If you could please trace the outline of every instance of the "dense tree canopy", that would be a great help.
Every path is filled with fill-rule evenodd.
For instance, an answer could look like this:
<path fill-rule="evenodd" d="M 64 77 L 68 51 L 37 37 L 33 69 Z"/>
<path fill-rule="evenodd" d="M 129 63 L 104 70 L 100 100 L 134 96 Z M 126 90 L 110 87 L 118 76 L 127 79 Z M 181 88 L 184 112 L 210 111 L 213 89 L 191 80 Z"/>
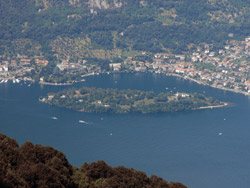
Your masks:
<path fill-rule="evenodd" d="M 199 94 L 171 93 L 172 92 L 155 94 L 154 92 L 148 92 L 137 90 L 124 90 L 112 89 L 90 88 L 85 87 L 77 89 L 74 88 L 68 89 L 55 93 L 53 99 L 46 97 L 43 101 L 49 104 L 61 107 L 75 110 L 84 112 L 101 113 L 105 112 L 108 113 L 149 113 L 170 112 L 174 112 L 178 111 L 187 110 L 197 109 L 201 107 L 223 105 L 223 103 L 216 100 L 212 98 L 208 98 L 203 95 Z"/>
<path fill-rule="evenodd" d="M 24 48 L 28 49 L 37 46 L 41 46 L 41 51 L 45 54 L 50 54 L 53 56 L 55 52 L 51 49 L 50 42 L 59 37 L 79 38 L 84 39 L 89 38 L 89 50 L 98 49 L 110 50 L 114 48 L 118 48 L 124 50 L 132 49 L 153 52 L 159 52 L 169 50 L 177 53 L 187 51 L 190 44 L 211 43 L 216 47 L 221 46 L 229 38 L 228 33 L 233 33 L 235 38 L 239 39 L 249 35 L 250 20 L 249 7 L 249 1 L 227 0 L 223 1 L 191 0 L 148 0 L 142 1 L 121 0 L 123 6 L 119 7 L 115 7 L 113 1 L 107 1 L 109 8 L 101 8 L 97 6 L 90 7 L 87 0 L 73 2 L 66 0 L 60 1 L 52 0 L 42 1 L 26 0 L 20 1 L 14 0 L 8 1 L 0 0 L 0 43 L 1 53 L 10 54 L 10 52 L 21 53 L 25 53 Z M 22 48 L 15 41 L 20 39 L 30 41 L 30 45 Z"/>
<path fill-rule="evenodd" d="M 147 177 L 146 173 L 123 167 L 118 167 L 114 168 L 107 165 L 104 161 L 100 161 L 88 164 L 84 163 L 81 168 L 72 167 L 67 160 L 64 154 L 50 147 L 46 147 L 39 145 L 34 145 L 30 142 L 24 143 L 20 149 L 16 141 L 0 133 L 0 187 L 3 188 L 35 188 L 57 188 L 61 187 L 72 188 L 112 188 L 116 187 L 123 188 L 140 188 L 144 187 L 151 188 L 155 188 L 159 187 L 164 188 L 188 188 L 180 183 L 169 183 L 162 179 L 156 176 Z"/>

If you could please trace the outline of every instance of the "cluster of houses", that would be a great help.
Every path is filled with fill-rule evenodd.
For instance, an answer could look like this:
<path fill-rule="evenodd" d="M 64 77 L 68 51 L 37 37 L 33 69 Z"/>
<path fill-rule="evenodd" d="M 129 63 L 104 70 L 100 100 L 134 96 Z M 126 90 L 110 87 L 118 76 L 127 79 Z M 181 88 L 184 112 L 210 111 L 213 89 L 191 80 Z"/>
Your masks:
<path fill-rule="evenodd" d="M 248 37 L 243 41 L 230 40 L 223 48 L 216 51 L 210 50 L 213 49 L 211 45 L 205 44 L 202 46 L 198 46 L 196 50 L 191 53 L 184 54 L 180 55 L 165 53 L 160 53 L 154 54 L 152 58 L 154 60 L 151 62 L 145 61 L 139 61 L 133 60 L 133 57 L 128 57 L 124 62 L 125 66 L 129 70 L 133 71 L 162 73 L 171 74 L 177 74 L 185 78 L 189 78 L 201 82 L 199 83 L 208 84 L 214 87 L 234 90 L 239 92 L 250 93 L 250 37 Z M 111 67 L 117 67 L 116 70 L 119 71 L 121 66 L 119 63 L 119 66 L 113 65 Z"/>
<path fill-rule="evenodd" d="M 36 68 L 47 66 L 49 62 L 50 61 L 46 60 L 39 58 L 34 58 L 33 60 L 24 56 L 24 57 L 18 55 L 17 58 L 15 58 L 11 59 L 11 58 L 0 55 L 0 79 L 3 80 L 10 80 L 16 78 L 18 78 L 23 79 L 26 75 Z"/>
<path fill-rule="evenodd" d="M 14 59 L 0 55 L 0 80 L 11 80 L 15 78 L 23 79 L 33 70 L 39 71 L 42 68 L 48 65 L 49 61 L 43 58 L 30 58 L 23 56 L 16 56 L 18 57 Z M 58 69 L 61 71 L 67 70 L 68 72 L 72 71 L 89 70 L 89 71 L 98 70 L 98 67 L 94 66 L 87 66 L 85 65 L 86 61 L 84 60 L 79 60 L 75 63 L 69 63 L 69 60 L 62 60 L 61 62 L 57 64 Z"/>
<path fill-rule="evenodd" d="M 157 53 L 152 55 L 147 55 L 146 52 L 142 52 L 142 56 L 150 56 L 151 61 L 138 60 L 134 57 L 128 57 L 124 62 L 116 63 L 110 63 L 109 67 L 111 71 L 121 71 L 121 70 L 137 72 L 149 72 L 171 74 L 179 75 L 188 79 L 192 79 L 204 84 L 208 84 L 214 87 L 234 90 L 240 92 L 250 93 L 250 37 L 246 37 L 244 41 L 231 40 L 227 42 L 223 49 L 213 51 L 212 45 L 205 44 L 197 47 L 194 51 L 184 54 Z M 36 58 L 30 59 L 26 57 L 18 57 L 15 59 L 10 59 L 0 55 L 0 79 L 10 79 L 14 77 L 17 78 L 17 77 L 21 78 L 34 69 L 40 68 L 48 65 L 49 61 L 42 58 Z M 99 73 L 103 71 L 100 66 L 92 64 L 88 64 L 86 60 L 81 60 L 81 59 L 76 62 L 69 62 L 69 60 L 62 60 L 57 66 L 59 70 L 73 73 L 81 71 L 85 71 L 87 73 Z"/>
<path fill-rule="evenodd" d="M 74 72 L 72 73 L 81 71 L 90 72 L 101 72 L 101 68 L 95 65 L 88 64 L 86 60 L 79 59 L 78 61 L 74 62 L 70 62 L 69 58 L 68 60 L 62 60 L 59 64 L 58 62 L 57 66 L 60 70 L 61 71 L 67 70 L 65 71 L 70 72 Z"/>

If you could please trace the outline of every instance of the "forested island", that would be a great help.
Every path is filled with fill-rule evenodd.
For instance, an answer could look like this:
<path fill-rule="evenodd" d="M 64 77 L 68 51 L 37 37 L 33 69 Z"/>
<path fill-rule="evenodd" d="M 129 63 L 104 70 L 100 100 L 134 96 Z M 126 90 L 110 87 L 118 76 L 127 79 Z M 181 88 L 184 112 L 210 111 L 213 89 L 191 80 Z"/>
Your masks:
<path fill-rule="evenodd" d="M 85 163 L 79 168 L 72 166 L 68 161 L 63 153 L 54 149 L 54 148 L 47 146 L 47 147 L 40 145 L 34 145 L 30 142 L 25 142 L 20 148 L 16 141 L 4 135 L 0 131 L 0 188 L 19 188 L 23 187 L 28 188 L 86 188 L 106 188 L 117 187 L 122 188 L 141 187 L 154 188 L 158 187 L 165 188 L 188 188 L 180 183 L 167 182 L 161 178 L 154 175 L 148 177 L 144 172 L 126 168 L 121 166 L 113 168 L 114 167 L 109 166 L 103 161 L 94 162 L 89 164 Z"/>
<path fill-rule="evenodd" d="M 100 113 L 148 113 L 171 112 L 208 108 L 218 107 L 222 107 L 228 104 L 219 101 L 212 98 L 205 97 L 204 95 L 195 93 L 191 94 L 187 93 L 175 93 L 171 92 L 155 94 L 154 92 L 149 91 L 131 90 L 129 89 L 125 90 L 111 89 L 93 88 L 83 87 L 79 89 L 74 88 L 68 89 L 55 93 L 51 93 L 46 97 L 41 97 L 40 101 L 53 105 L 74 110 L 83 112 Z"/>

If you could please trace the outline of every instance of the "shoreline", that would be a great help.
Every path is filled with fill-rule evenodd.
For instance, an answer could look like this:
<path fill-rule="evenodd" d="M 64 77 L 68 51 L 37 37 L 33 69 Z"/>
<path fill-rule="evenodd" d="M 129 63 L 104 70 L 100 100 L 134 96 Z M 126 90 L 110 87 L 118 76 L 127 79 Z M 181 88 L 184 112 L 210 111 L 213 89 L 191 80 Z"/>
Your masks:
<path fill-rule="evenodd" d="M 172 76 L 181 78 L 189 80 L 194 82 L 198 84 L 207 86 L 218 89 L 226 91 L 234 92 L 235 93 L 242 94 L 248 96 L 250 96 L 250 93 L 242 91 L 232 89 L 228 88 L 213 86 L 215 85 L 210 85 L 201 81 L 197 80 L 194 79 L 189 77 L 180 75 L 173 73 L 166 73 L 166 76 Z"/>
<path fill-rule="evenodd" d="M 218 108 L 222 108 L 230 105 L 229 104 L 229 103 L 224 102 L 223 104 L 214 106 L 206 106 L 193 109 L 193 110 L 197 110 L 208 109 Z"/>
<path fill-rule="evenodd" d="M 207 86 L 218 89 L 226 91 L 234 92 L 235 93 L 242 94 L 246 96 L 250 96 L 250 93 L 246 92 L 247 91 L 242 91 L 228 88 L 215 86 L 216 85 L 212 85 L 202 82 L 204 81 L 197 80 L 193 78 L 187 77 L 189 76 L 184 76 L 179 74 L 173 73 L 160 73 L 168 76 L 172 76 L 180 78 L 187 80 L 189 80 L 201 85 Z M 74 81 L 70 83 L 55 83 L 39 81 L 38 83 L 42 85 L 60 86 L 63 86 L 72 85 L 76 83 L 85 81 L 85 79 L 78 81 Z M 130 73 L 135 73 L 131 71 L 119 71 L 117 72 L 107 72 L 95 73 L 91 73 L 85 74 L 81 76 L 82 78 L 85 77 L 102 74 L 119 73 L 125 73 L 123 72 Z M 31 79 L 27 79 L 19 78 L 20 80 L 27 81 L 35 82 L 35 81 Z M 154 72 L 146 71 L 148 72 L 141 72 L 144 73 L 156 73 Z M 12 80 L 10 79 L 8 78 L 8 80 Z"/>
<path fill-rule="evenodd" d="M 57 83 L 45 82 L 41 82 L 40 80 L 39 84 L 44 85 L 59 86 L 63 86 L 72 85 L 76 83 L 83 82 L 86 80 L 84 79 L 83 79 L 79 81 L 74 81 L 71 83 Z"/>
<path fill-rule="evenodd" d="M 63 86 L 72 85 L 79 82 L 84 82 L 85 80 L 86 79 L 81 79 L 83 80 L 77 81 L 74 80 L 70 83 L 55 83 L 49 82 L 39 81 L 38 83 L 42 85 L 46 85 L 57 86 Z M 82 78 L 85 77 L 91 76 L 96 74 L 94 73 L 89 73 L 87 74 L 81 75 Z"/>
<path fill-rule="evenodd" d="M 47 85 L 58 86 L 73 85 L 73 83 L 57 83 L 45 82 L 41 82 L 40 80 L 39 84 L 43 85 Z"/>

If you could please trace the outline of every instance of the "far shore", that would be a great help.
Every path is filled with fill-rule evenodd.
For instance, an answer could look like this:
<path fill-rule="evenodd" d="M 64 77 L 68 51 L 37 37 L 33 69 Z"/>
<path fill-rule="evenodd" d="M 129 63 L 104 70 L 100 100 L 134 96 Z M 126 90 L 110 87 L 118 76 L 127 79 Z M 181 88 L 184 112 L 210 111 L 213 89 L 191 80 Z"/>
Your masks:
<path fill-rule="evenodd" d="M 242 91 L 232 89 L 223 87 L 219 87 L 212 85 L 210 85 L 201 81 L 197 80 L 194 79 L 186 76 L 185 77 L 181 75 L 173 73 L 168 73 L 165 75 L 169 76 L 173 76 L 181 78 L 190 80 L 197 83 L 201 85 L 204 85 L 218 89 L 224 90 L 226 91 L 230 91 L 236 93 L 244 94 L 245 95 L 250 96 L 250 93 Z"/>
<path fill-rule="evenodd" d="M 184 79 L 186 79 L 192 81 L 201 85 L 203 85 L 211 87 L 222 90 L 226 91 L 230 91 L 236 93 L 242 94 L 248 96 L 250 96 L 250 93 L 243 91 L 227 88 L 223 87 L 219 87 L 214 85 L 211 85 L 199 80 L 178 74 L 174 73 L 160 73 L 167 76 L 171 76 L 178 77 Z M 73 81 L 69 83 L 56 83 L 40 81 L 39 84 L 44 85 L 58 86 L 73 85 L 75 83 L 85 81 L 83 78 L 82 80 L 78 81 Z M 95 73 L 91 72 L 93 73 L 88 73 L 81 76 L 82 78 L 85 77 L 102 74 L 109 74 L 110 72 Z M 30 81 L 35 82 L 34 80 L 25 78 L 18 78 L 18 79 L 26 81 Z M 4 78 L 8 80 L 14 79 L 12 78 Z M 122 71 L 120 72 L 114 72 L 117 73 L 122 73 Z M 155 72 L 150 72 L 153 73 Z"/>
<path fill-rule="evenodd" d="M 75 81 L 68 83 L 58 83 L 44 82 L 40 81 L 39 84 L 44 85 L 60 86 L 71 85 L 73 85 L 75 83 L 86 81 L 83 79 L 79 81 Z"/>
<path fill-rule="evenodd" d="M 39 84 L 44 85 L 60 86 L 70 85 L 74 85 L 72 84 L 85 81 L 85 79 L 83 79 L 79 81 L 73 81 L 69 83 L 56 83 L 48 82 L 40 81 Z M 82 78 L 85 77 L 91 76 L 96 74 L 94 73 L 87 73 L 89 74 L 85 74 L 81 76 Z"/>
<path fill-rule="evenodd" d="M 46 82 L 40 81 L 39 84 L 43 85 L 47 85 L 58 86 L 71 85 L 73 84 L 73 82 L 71 83 L 56 83 Z"/>

